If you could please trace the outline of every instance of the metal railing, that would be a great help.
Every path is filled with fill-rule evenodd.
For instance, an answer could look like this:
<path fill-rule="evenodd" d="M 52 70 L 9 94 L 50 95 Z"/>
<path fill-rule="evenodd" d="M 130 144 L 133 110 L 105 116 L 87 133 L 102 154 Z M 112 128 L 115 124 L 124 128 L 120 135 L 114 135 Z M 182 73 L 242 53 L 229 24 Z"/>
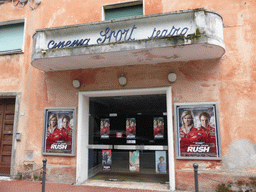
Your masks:
<path fill-rule="evenodd" d="M 46 165 L 47 159 L 43 159 L 43 173 L 42 186 L 42 192 L 45 192 L 45 187 L 46 173 Z"/>
<path fill-rule="evenodd" d="M 42 162 L 43 162 L 43 166 L 37 169 L 36 169 L 29 171 L 25 171 L 21 173 L 19 173 L 15 175 L 10 175 L 11 178 L 22 179 L 23 177 L 27 177 L 26 176 L 39 171 L 40 170 L 42 170 L 42 192 L 45 192 L 45 188 L 46 174 L 46 165 L 47 159 L 43 159 Z"/>
<path fill-rule="evenodd" d="M 249 186 L 245 185 L 240 185 L 229 182 L 220 181 L 204 175 L 203 174 L 199 174 L 198 171 L 198 166 L 199 168 L 198 164 L 194 163 L 193 165 L 194 169 L 194 174 L 195 188 L 195 192 L 199 192 L 199 189 L 198 176 L 205 178 L 212 181 L 216 182 L 225 186 L 229 186 L 229 188 L 233 187 L 237 189 L 239 189 L 239 191 L 252 192 L 256 192 L 256 188 L 253 188 Z M 231 191 L 233 190 L 229 190 L 227 191 Z"/>

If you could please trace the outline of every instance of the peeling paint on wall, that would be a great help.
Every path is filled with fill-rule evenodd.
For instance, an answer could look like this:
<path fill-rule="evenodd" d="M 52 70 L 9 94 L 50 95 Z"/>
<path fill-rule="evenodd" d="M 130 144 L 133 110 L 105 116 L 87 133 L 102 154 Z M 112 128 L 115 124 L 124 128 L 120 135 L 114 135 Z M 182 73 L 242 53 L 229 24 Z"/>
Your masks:
<path fill-rule="evenodd" d="M 245 169 L 249 168 L 256 167 L 256 144 L 248 140 L 242 139 L 232 141 L 229 145 L 229 151 L 228 155 L 223 158 L 223 164 L 224 168 L 230 169 L 232 170 Z"/>

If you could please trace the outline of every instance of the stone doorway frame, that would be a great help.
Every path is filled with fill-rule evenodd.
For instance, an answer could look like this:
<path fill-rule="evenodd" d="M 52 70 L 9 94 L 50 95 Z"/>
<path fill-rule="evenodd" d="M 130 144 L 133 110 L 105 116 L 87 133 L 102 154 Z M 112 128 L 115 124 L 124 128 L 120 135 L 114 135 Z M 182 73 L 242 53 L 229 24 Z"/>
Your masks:
<path fill-rule="evenodd" d="M 79 92 L 78 101 L 78 110 L 77 133 L 77 152 L 76 157 L 77 155 L 76 176 L 76 183 L 80 184 L 88 179 L 88 155 L 89 149 L 88 151 L 89 139 L 89 98 L 92 97 L 117 96 L 140 95 L 165 94 L 166 94 L 167 114 L 168 145 L 169 173 L 169 182 L 170 190 L 175 190 L 175 173 L 174 144 L 173 133 L 174 135 L 173 118 L 172 87 L 161 87 L 159 88 L 132 89 L 109 90 L 107 91 L 91 91 Z"/>

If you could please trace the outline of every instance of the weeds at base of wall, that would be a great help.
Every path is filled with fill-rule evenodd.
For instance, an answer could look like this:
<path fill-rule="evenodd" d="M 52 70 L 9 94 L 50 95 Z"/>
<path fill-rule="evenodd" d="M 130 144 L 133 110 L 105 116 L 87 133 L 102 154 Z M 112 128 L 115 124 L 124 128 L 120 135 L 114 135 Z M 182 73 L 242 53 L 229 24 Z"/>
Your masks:
<path fill-rule="evenodd" d="M 216 192 L 256 192 L 256 177 L 251 177 L 247 180 L 239 180 L 234 183 L 232 182 L 227 182 L 231 184 L 218 184 L 216 190 Z"/>
<path fill-rule="evenodd" d="M 19 172 L 18 173 L 18 174 L 14 176 L 15 181 L 16 180 L 20 180 L 33 181 L 42 181 L 43 173 L 43 172 L 36 173 L 32 174 L 23 174 Z"/>

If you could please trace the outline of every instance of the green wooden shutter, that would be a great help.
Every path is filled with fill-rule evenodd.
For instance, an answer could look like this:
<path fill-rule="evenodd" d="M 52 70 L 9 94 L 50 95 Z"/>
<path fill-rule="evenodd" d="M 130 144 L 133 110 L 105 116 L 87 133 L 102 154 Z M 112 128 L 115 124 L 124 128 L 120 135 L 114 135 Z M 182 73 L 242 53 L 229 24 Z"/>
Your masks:
<path fill-rule="evenodd" d="M 133 5 L 135 6 L 123 7 L 111 9 L 105 9 L 105 20 L 117 19 L 127 17 L 138 16 L 143 15 L 143 9 L 142 5 Z"/>
<path fill-rule="evenodd" d="M 24 27 L 24 23 L 20 23 L 16 24 L 4 25 L 0 26 L 0 52 L 10 51 L 17 50 L 22 50 L 23 44 Z"/>

